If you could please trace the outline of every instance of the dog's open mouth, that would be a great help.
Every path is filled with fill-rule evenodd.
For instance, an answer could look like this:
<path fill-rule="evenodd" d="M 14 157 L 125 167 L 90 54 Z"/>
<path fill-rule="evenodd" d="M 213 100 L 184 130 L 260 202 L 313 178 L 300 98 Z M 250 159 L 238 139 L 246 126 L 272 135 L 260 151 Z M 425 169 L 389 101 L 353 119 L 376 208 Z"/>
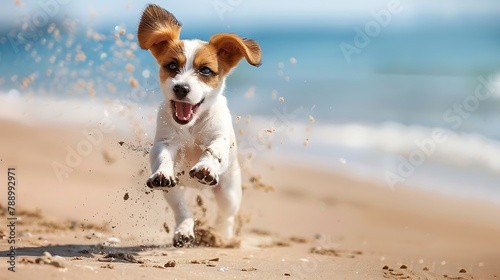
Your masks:
<path fill-rule="evenodd" d="M 182 125 L 189 123 L 193 118 L 194 116 L 198 111 L 200 106 L 204 101 L 204 98 L 202 101 L 196 104 L 192 104 L 184 102 L 176 101 L 172 100 L 171 102 L 173 110 L 173 117 L 176 122 Z"/>

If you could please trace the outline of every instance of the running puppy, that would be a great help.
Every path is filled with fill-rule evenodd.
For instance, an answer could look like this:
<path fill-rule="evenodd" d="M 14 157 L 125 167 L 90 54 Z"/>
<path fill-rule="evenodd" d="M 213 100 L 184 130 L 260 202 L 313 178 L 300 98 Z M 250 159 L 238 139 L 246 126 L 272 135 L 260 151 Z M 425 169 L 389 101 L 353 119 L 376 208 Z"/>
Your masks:
<path fill-rule="evenodd" d="M 161 89 L 164 99 L 158 110 L 156 133 L 153 146 L 150 152 L 150 162 L 152 173 L 146 184 L 149 188 L 169 190 L 163 194 L 175 214 L 176 225 L 173 241 L 173 246 L 182 247 L 194 241 L 194 218 L 184 199 L 184 187 L 209 187 L 213 190 L 218 207 L 217 229 L 226 239 L 233 238 L 234 232 L 235 216 L 239 210 L 242 195 L 240 167 L 237 158 L 237 150 L 232 118 L 223 94 L 226 78 L 243 57 L 252 66 L 259 66 L 261 61 L 261 49 L 255 41 L 241 38 L 233 34 L 216 34 L 207 42 L 199 40 L 179 40 L 181 24 L 169 11 L 151 3 L 143 12 L 138 29 L 138 39 L 141 49 L 150 50 L 160 66 L 159 76 Z"/>

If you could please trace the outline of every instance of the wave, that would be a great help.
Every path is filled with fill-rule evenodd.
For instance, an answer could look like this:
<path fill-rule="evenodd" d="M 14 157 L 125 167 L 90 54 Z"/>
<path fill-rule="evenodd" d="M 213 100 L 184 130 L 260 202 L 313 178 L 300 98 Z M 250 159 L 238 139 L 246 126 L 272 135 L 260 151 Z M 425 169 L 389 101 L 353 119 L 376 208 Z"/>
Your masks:
<path fill-rule="evenodd" d="M 310 124 L 298 122 L 287 125 L 285 130 L 277 129 L 268 118 L 253 118 L 253 135 L 266 130 L 271 132 L 275 135 L 271 137 L 274 143 L 283 143 L 287 141 L 297 144 L 303 144 L 306 139 L 308 144 L 317 150 L 326 150 L 330 148 L 345 148 L 353 150 L 363 150 L 414 158 L 423 157 L 431 161 L 438 161 L 450 165 L 461 167 L 469 165 L 481 166 L 495 172 L 500 171 L 500 141 L 492 139 L 480 134 L 468 133 L 459 133 L 449 129 L 437 127 L 412 126 L 391 122 L 376 124 L 349 123 L 341 124 Z"/>
<path fill-rule="evenodd" d="M 323 169 L 348 175 L 358 179 L 375 181 L 393 191 L 396 186 L 411 186 L 445 194 L 496 202 L 500 202 L 500 189 L 498 185 L 500 178 L 500 142 L 480 134 L 468 133 L 459 133 L 450 129 L 412 125 L 405 125 L 393 122 L 374 124 L 351 123 L 337 124 L 328 124 L 300 122 L 287 123 L 285 130 L 278 125 L 274 127 L 275 121 L 269 118 L 253 117 L 250 124 L 239 124 L 245 128 L 246 140 L 242 140 L 246 149 L 249 143 L 265 157 L 266 153 L 277 154 L 258 147 L 273 147 L 274 151 L 288 155 L 287 159 L 313 164 Z"/>
<path fill-rule="evenodd" d="M 257 150 L 262 146 L 289 144 L 302 145 L 309 145 L 312 151 L 333 148 L 342 148 L 371 151 L 408 157 L 418 157 L 423 155 L 426 159 L 460 167 L 471 165 L 481 166 L 495 172 L 500 172 L 500 141 L 476 133 L 462 133 L 452 130 L 438 127 L 412 126 L 391 122 L 376 124 L 348 123 L 340 124 L 330 124 L 314 123 L 296 120 L 289 122 L 275 118 L 248 116 L 237 122 L 235 117 L 235 126 L 237 130 L 245 131 L 244 137 L 239 137 L 245 141 L 250 139 Z M 116 99 L 88 99 L 84 100 L 21 96 L 16 90 L 0 94 L 0 118 L 17 120 L 31 123 L 76 124 L 74 123 L 90 124 L 98 122 L 104 118 L 110 118 L 122 128 L 126 130 L 131 127 L 131 120 L 138 122 L 148 130 L 153 131 L 156 117 L 157 105 L 151 104 L 142 104 L 138 105 L 126 100 Z"/>
<path fill-rule="evenodd" d="M 82 99 L 72 98 L 66 98 L 31 96 L 22 95 L 16 90 L 12 90 L 6 93 L 0 93 L 0 118 L 22 122 L 27 124 L 36 125 L 50 124 L 55 125 L 73 125 L 77 124 L 90 126 L 98 124 L 105 119 L 111 121 L 117 128 L 123 132 L 134 132 L 137 126 L 141 126 L 146 131 L 153 131 L 156 115 L 157 105 L 137 104 L 128 100 L 105 98 L 107 99 L 91 98 Z"/>
<path fill-rule="evenodd" d="M 314 164 L 329 167 L 352 176 L 378 180 L 393 187 L 387 180 L 387 173 L 392 174 L 399 178 L 398 182 L 408 185 L 432 188 L 453 194 L 462 193 L 488 199 L 500 198 L 500 189 L 498 185 L 500 170 L 500 141 L 479 134 L 463 133 L 444 128 L 407 125 L 391 122 L 375 124 L 357 123 L 329 124 L 316 121 L 311 117 L 302 120 L 297 113 L 292 121 L 277 117 L 273 118 L 256 115 L 250 116 L 234 116 L 234 124 L 238 139 L 239 151 L 245 159 L 249 152 L 264 157 L 277 155 L 286 156 L 306 162 L 312 158 Z M 73 125 L 77 124 L 89 126 L 99 125 L 104 119 L 108 120 L 122 131 L 149 140 L 153 137 L 157 107 L 154 103 L 137 105 L 130 101 L 117 99 L 63 99 L 21 96 L 16 90 L 8 93 L 0 93 L 0 119 L 10 119 L 33 125 L 41 124 L 58 125 Z"/>

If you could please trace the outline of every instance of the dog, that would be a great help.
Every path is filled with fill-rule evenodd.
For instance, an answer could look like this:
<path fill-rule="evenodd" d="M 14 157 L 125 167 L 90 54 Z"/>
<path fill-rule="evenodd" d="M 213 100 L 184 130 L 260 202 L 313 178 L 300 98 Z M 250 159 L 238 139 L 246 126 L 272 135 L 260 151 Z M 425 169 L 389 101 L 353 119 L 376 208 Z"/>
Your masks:
<path fill-rule="evenodd" d="M 218 216 L 216 222 L 216 230 L 227 240 L 234 237 L 235 217 L 239 209 L 242 197 L 241 172 L 237 157 L 237 145 L 231 117 L 226 98 L 223 94 L 226 78 L 243 58 L 252 66 L 261 66 L 261 49 L 258 43 L 253 40 L 242 38 L 234 34 L 224 33 L 213 35 L 208 42 L 200 40 L 180 40 L 181 23 L 168 11 L 151 3 L 145 9 L 140 20 L 137 34 L 140 47 L 151 52 L 160 67 L 159 73 L 160 87 L 164 99 L 158 109 L 156 133 L 150 152 L 151 175 L 145 184 L 150 188 L 166 190 L 164 196 L 174 213 L 176 224 L 173 239 L 174 247 L 183 247 L 194 243 L 194 218 L 184 199 L 184 187 L 212 188 L 218 208 Z"/>

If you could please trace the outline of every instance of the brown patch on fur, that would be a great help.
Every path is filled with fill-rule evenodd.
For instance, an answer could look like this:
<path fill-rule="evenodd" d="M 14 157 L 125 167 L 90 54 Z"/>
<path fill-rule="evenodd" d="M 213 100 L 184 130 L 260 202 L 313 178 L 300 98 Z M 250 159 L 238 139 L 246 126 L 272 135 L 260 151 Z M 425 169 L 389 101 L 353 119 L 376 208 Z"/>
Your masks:
<path fill-rule="evenodd" d="M 150 4 L 144 11 L 139 24 L 137 36 L 139 44 L 142 49 L 150 50 L 157 59 L 174 40 L 178 40 L 181 28 L 180 22 L 168 11 L 154 4 Z"/>
<path fill-rule="evenodd" d="M 219 71 L 220 71 L 218 62 L 217 51 L 214 46 L 209 44 L 205 44 L 204 46 L 197 50 L 193 62 L 193 68 L 199 79 L 201 81 L 213 88 L 218 87 L 221 80 Z M 204 67 L 210 68 L 213 72 L 208 75 L 204 75 L 199 72 Z"/>
<path fill-rule="evenodd" d="M 248 39 L 243 39 L 236 35 L 223 33 L 224 34 L 217 34 L 211 37 L 209 44 L 214 47 L 218 56 L 220 65 L 224 73 L 227 74 L 232 68 L 236 66 L 241 59 L 245 57 L 248 63 L 254 66 L 259 66 L 261 62 L 261 50 L 259 45 L 255 41 Z"/>
<path fill-rule="evenodd" d="M 183 43 L 180 41 L 173 41 L 165 48 L 163 52 L 158 54 L 154 57 L 157 59 L 157 63 L 161 66 L 159 75 L 160 77 L 160 81 L 165 81 L 168 77 L 172 78 L 177 75 L 177 71 L 169 69 L 168 66 L 171 63 L 175 63 L 180 70 L 185 64 L 187 59 L 183 51 Z"/>

